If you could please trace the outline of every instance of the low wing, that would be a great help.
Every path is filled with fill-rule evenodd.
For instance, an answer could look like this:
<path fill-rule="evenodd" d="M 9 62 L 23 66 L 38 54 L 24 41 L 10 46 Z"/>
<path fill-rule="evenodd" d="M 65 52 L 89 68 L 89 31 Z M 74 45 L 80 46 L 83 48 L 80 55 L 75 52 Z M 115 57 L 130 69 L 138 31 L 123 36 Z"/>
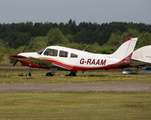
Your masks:
<path fill-rule="evenodd" d="M 27 58 L 21 58 L 21 59 L 34 64 L 39 65 L 41 66 L 39 67 L 50 68 L 56 67 L 66 69 L 68 68 L 63 67 L 60 65 L 56 64 L 53 62 L 52 62 L 45 60 L 37 58 L 31 57 Z"/>
<path fill-rule="evenodd" d="M 135 66 L 144 65 L 149 65 L 150 67 L 151 63 L 142 61 L 132 59 L 131 62 L 131 66 Z"/>
<path fill-rule="evenodd" d="M 29 59 L 29 62 L 39 65 L 42 67 L 48 68 L 52 67 L 56 67 L 53 65 L 53 62 L 46 61 L 41 59 L 31 57 L 27 58 Z"/>
<path fill-rule="evenodd" d="M 35 65 L 35 67 L 39 67 L 50 68 L 57 67 L 62 69 L 66 69 L 70 70 L 72 68 L 68 66 L 63 64 L 60 62 L 52 60 L 53 61 L 48 60 L 44 58 L 38 58 L 30 57 L 26 57 L 22 55 L 12 55 L 12 57 L 16 58 L 16 60 L 21 62 L 22 63 L 26 64 L 27 66 L 31 64 L 30 63 Z"/>
<path fill-rule="evenodd" d="M 137 61 L 131 60 L 130 62 L 126 62 L 111 64 L 114 65 L 120 65 L 121 66 L 126 65 L 135 66 L 144 65 L 148 64 L 148 63 Z"/>

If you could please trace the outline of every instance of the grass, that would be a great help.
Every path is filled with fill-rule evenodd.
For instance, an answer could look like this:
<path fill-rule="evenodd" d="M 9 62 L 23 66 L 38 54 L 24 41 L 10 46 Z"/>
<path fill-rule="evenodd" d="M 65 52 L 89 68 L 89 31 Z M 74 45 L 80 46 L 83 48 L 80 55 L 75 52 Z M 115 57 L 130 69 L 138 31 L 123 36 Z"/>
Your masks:
<path fill-rule="evenodd" d="M 68 91 L 70 92 L 0 92 L 0 119 L 16 119 L 24 119 L 22 120 L 31 119 L 41 119 L 43 120 L 48 119 L 67 120 L 65 119 L 80 120 L 97 120 L 95 119 L 102 120 L 123 120 L 134 120 L 132 119 L 141 120 L 150 120 L 151 118 L 151 101 L 150 103 L 151 97 L 151 93 L 149 92 L 94 92 L 90 91 L 86 92 L 72 92 Z"/>
<path fill-rule="evenodd" d="M 151 92 L 101 92 L 86 91 L 84 92 L 70 92 L 72 91 L 64 92 L 50 91 L 42 92 L 28 91 L 23 92 L 0 92 L 0 120 L 48 120 L 52 119 L 63 120 L 69 119 L 76 120 L 74 119 L 87 120 L 119 120 L 151 120 Z M 151 75 L 143 75 L 139 74 L 127 75 L 122 75 L 121 71 L 114 72 L 114 70 L 105 72 L 104 70 L 98 71 L 87 71 L 83 74 L 82 72 L 78 72 L 76 77 L 70 77 L 65 75 L 70 73 L 67 71 L 59 71 L 52 77 L 46 77 L 45 74 L 50 71 L 44 70 L 38 70 L 36 69 L 32 71 L 32 77 L 26 77 L 25 75 L 29 70 L 0 70 L 0 84 L 10 84 L 33 83 L 52 83 L 50 84 L 57 83 L 132 83 L 130 84 L 137 83 L 151 83 L 150 79 Z"/>
<path fill-rule="evenodd" d="M 30 120 L 34 119 L 41 119 L 43 120 L 48 119 L 67 120 L 65 119 L 80 120 L 97 120 L 95 119 L 102 120 L 135 120 L 133 119 L 140 120 L 150 120 L 151 118 L 151 101 L 150 103 L 151 97 L 151 92 L 93 92 L 91 91 L 83 92 L 32 92 L 28 91 L 30 92 L 0 92 L 0 119 L 9 119 L 13 120 L 20 119 L 26 120 L 26 119 Z"/>
<path fill-rule="evenodd" d="M 68 72 L 70 71 L 59 71 L 52 77 L 46 77 L 45 74 L 50 71 L 48 70 L 47 70 L 36 69 L 32 70 L 32 75 L 31 77 L 27 77 L 25 76 L 28 71 L 29 70 L 0 70 L 0 84 L 11 84 L 36 83 L 36 84 L 41 83 L 52 83 L 50 84 L 57 83 L 151 83 L 150 76 L 151 78 L 151 75 L 143 75 L 139 74 L 125 75 L 122 74 L 122 71 L 116 72 L 112 72 L 115 70 L 109 71 L 107 71 L 107 72 L 103 70 L 97 71 L 87 71 L 83 74 L 81 71 L 77 73 L 77 76 L 75 77 L 65 76 L 70 73 Z"/>

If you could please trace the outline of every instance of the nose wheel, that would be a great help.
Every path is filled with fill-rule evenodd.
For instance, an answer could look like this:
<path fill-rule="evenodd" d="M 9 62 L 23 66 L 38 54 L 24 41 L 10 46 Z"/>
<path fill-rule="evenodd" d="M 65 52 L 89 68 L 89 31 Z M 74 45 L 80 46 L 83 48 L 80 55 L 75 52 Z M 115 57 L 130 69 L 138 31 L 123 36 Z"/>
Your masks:
<path fill-rule="evenodd" d="M 29 72 L 25 75 L 27 76 L 31 76 L 31 73 Z"/>

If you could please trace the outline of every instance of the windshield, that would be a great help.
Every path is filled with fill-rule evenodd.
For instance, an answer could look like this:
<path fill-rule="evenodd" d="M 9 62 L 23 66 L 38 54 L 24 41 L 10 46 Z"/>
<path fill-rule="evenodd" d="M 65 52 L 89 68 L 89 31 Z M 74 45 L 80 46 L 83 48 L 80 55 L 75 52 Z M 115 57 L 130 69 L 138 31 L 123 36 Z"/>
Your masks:
<path fill-rule="evenodd" d="M 44 47 L 43 49 L 42 49 L 38 51 L 36 52 L 41 55 L 45 49 Z"/>

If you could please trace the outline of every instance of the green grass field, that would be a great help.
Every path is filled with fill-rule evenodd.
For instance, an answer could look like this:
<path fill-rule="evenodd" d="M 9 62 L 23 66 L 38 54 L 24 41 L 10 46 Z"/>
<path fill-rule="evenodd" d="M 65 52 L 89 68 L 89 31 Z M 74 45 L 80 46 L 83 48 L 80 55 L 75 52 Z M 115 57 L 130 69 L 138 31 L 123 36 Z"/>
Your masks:
<path fill-rule="evenodd" d="M 95 119 L 102 120 L 151 120 L 151 92 L 95 92 L 91 91 L 79 92 L 70 92 L 72 91 L 64 92 L 51 92 L 49 91 L 45 92 L 41 92 L 28 91 L 24 92 L 0 92 L 0 120 L 48 120 L 52 119 L 63 120 L 69 119 L 74 120 L 97 120 Z M 45 74 L 50 71 L 44 70 L 33 70 L 31 78 L 24 75 L 29 71 L 27 70 L 0 70 L 0 84 L 10 84 L 33 83 L 45 83 L 49 84 L 58 83 L 131 83 L 129 84 L 138 83 L 151 83 L 151 75 L 143 75 L 139 74 L 127 75 L 122 75 L 121 71 L 113 71 L 115 70 L 109 71 L 88 71 L 82 74 L 82 72 L 78 72 L 76 77 L 70 77 L 65 75 L 69 73 L 69 71 L 59 71 L 52 77 L 46 77 Z"/>
<path fill-rule="evenodd" d="M 30 92 L 0 92 L 0 119 L 4 120 L 9 119 L 19 120 L 22 119 L 24 120 L 29 119 L 33 120 L 37 119 L 48 120 L 52 119 L 63 120 L 69 119 L 76 120 L 116 120 L 150 120 L 151 118 L 151 93 L 149 92 L 94 92 L 90 91 L 84 92 L 32 92 L 28 91 Z"/>
<path fill-rule="evenodd" d="M 107 71 L 102 70 L 98 71 L 87 71 L 83 74 L 81 71 L 77 73 L 77 76 L 75 77 L 65 76 L 70 73 L 68 72 L 70 71 L 59 71 L 52 77 L 46 77 L 45 74 L 50 71 L 48 70 L 43 70 L 36 69 L 32 70 L 32 75 L 31 77 L 27 77 L 25 76 L 28 71 L 29 70 L 0 70 L 0 84 L 4 84 L 27 83 L 65 83 L 151 83 L 151 75 L 143 75 L 139 74 L 125 75 L 122 74 L 122 71 L 114 72 L 117 70 Z"/>

